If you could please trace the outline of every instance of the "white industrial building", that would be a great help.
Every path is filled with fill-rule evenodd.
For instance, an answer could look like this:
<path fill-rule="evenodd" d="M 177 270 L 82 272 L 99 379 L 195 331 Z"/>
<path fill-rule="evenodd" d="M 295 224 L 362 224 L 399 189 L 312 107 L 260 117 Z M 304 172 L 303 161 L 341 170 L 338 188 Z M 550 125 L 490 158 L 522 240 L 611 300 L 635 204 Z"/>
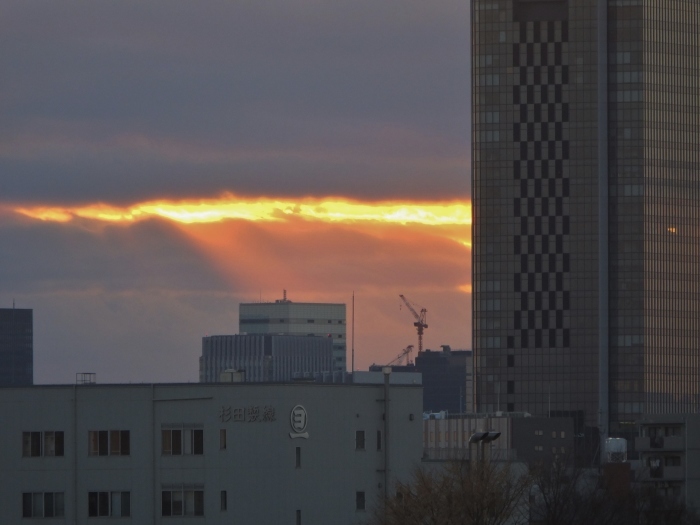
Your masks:
<path fill-rule="evenodd" d="M 119 523 L 186 523 L 229 524 L 353 524 L 365 522 L 383 495 L 391 493 L 396 479 L 406 479 L 422 459 L 422 392 L 419 386 L 379 384 L 375 385 L 221 383 L 211 384 L 75 385 L 0 388 L 0 417 L 4 425 L 0 437 L 0 463 L 3 473 L 0 483 L 0 511 L 5 523 L 46 523 L 46 517 L 57 523 L 86 524 L 112 516 Z"/>
<path fill-rule="evenodd" d="M 334 371 L 346 371 L 346 305 L 339 303 L 298 303 L 288 300 L 285 291 L 283 299 L 264 303 L 242 303 L 239 307 L 239 333 L 244 334 L 266 334 L 318 336 L 331 338 L 333 346 Z"/>

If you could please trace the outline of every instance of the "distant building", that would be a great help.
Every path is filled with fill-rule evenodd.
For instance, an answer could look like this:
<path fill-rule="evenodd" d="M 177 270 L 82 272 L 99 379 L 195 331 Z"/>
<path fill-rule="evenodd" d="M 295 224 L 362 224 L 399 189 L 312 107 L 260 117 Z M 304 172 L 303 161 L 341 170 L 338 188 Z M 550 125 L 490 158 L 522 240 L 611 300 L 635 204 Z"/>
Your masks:
<path fill-rule="evenodd" d="M 474 450 L 469 441 L 471 436 L 477 433 L 491 431 L 500 432 L 500 436 L 486 445 L 488 457 L 494 460 L 518 461 L 530 464 L 551 461 L 554 457 L 573 458 L 575 450 L 574 422 L 572 418 L 558 418 L 532 417 L 526 413 L 510 413 L 503 412 L 492 414 L 465 414 L 457 416 L 440 417 L 443 415 L 428 416 L 423 422 L 424 458 L 431 460 L 471 459 Z"/>
<path fill-rule="evenodd" d="M 271 382 L 290 381 L 297 378 L 308 377 L 333 371 L 333 342 L 331 337 L 319 337 L 280 335 L 266 335 L 223 335 L 202 337 L 202 354 L 200 358 L 200 382 L 208 383 L 221 381 L 221 373 L 230 369 L 245 371 L 244 377 L 246 382 Z"/>
<path fill-rule="evenodd" d="M 422 373 L 424 388 L 424 411 L 437 411 L 446 410 L 450 413 L 462 413 L 472 410 L 471 382 L 472 356 L 471 350 L 451 350 L 450 346 L 444 344 L 441 351 L 426 350 L 418 355 L 415 360 L 416 371 Z"/>
<path fill-rule="evenodd" d="M 638 435 L 635 439 L 635 448 L 640 457 L 636 474 L 637 481 L 643 484 L 652 484 L 662 495 L 685 498 L 686 502 L 696 508 L 700 507 L 700 414 L 668 414 L 666 415 L 645 415 L 638 424 Z"/>
<path fill-rule="evenodd" d="M 310 335 L 315 336 L 330 336 L 333 341 L 333 370 L 338 371 L 346 371 L 346 305 L 338 303 L 295 303 L 287 299 L 285 290 L 283 299 L 277 300 L 273 303 L 241 303 L 239 310 L 239 333 L 244 334 Z"/>
<path fill-rule="evenodd" d="M 186 523 L 228 524 L 233 523 L 259 524 L 350 525 L 366 523 L 382 497 L 394 494 L 397 480 L 407 481 L 421 460 L 421 387 L 391 386 L 386 406 L 384 385 L 352 385 L 219 383 L 215 384 L 191 384 L 48 386 L 0 388 L 0 419 L 4 425 L 0 438 L 0 505 L 4 523 L 37 523 L 44 518 L 57 518 L 56 523 L 89 524 L 96 518 L 125 518 L 128 523 L 174 523 L 171 518 L 183 517 Z"/>
<path fill-rule="evenodd" d="M 394 372 L 409 372 L 422 374 L 423 392 L 423 406 L 425 412 L 435 412 L 446 411 L 452 414 L 472 411 L 473 407 L 472 396 L 472 352 L 468 350 L 451 350 L 450 345 L 442 345 L 442 351 L 432 351 L 428 349 L 418 354 L 415 360 L 415 364 L 391 367 Z M 370 371 L 381 371 L 382 365 L 371 365 Z"/>
<path fill-rule="evenodd" d="M 33 384 L 33 309 L 0 308 L 0 386 L 24 386 Z"/>

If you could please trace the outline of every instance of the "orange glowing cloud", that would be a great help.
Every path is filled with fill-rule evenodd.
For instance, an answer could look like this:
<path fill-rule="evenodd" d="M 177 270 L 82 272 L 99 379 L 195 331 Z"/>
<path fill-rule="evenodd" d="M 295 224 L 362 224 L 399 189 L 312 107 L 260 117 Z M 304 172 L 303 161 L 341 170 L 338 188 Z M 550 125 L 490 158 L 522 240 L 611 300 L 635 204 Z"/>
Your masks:
<path fill-rule="evenodd" d="M 115 228 L 128 237 L 126 230 L 138 230 L 149 221 L 159 221 L 169 231 L 173 227 L 181 233 L 182 237 L 242 300 L 275 299 L 286 288 L 297 301 L 348 302 L 354 291 L 357 299 L 356 365 L 360 370 L 374 363 L 388 362 L 406 345 L 416 343 L 412 317 L 400 308 L 398 294 L 404 294 L 428 308 L 430 323 L 424 342 L 427 348 L 438 348 L 440 344 L 450 344 L 455 348 L 468 348 L 471 327 L 470 304 L 470 239 L 471 207 L 469 202 L 362 201 L 340 198 L 252 198 L 226 194 L 215 199 L 143 202 L 125 206 L 102 204 L 75 206 L 13 206 L 12 212 L 34 220 L 57 223 L 91 233 L 97 231 L 98 241 L 108 237 L 101 232 Z M 235 332 L 235 323 L 228 330 Z M 168 273 L 167 263 L 162 271 Z"/>
<path fill-rule="evenodd" d="M 101 204 L 73 207 L 50 207 L 44 206 L 15 208 L 15 211 L 28 217 L 44 221 L 68 222 L 76 218 L 107 222 L 134 222 L 156 217 L 187 224 L 220 222 L 226 220 L 277 222 L 287 221 L 292 218 L 333 223 L 373 222 L 399 224 L 417 224 L 437 226 L 471 225 L 471 208 L 469 203 L 455 201 L 443 203 L 435 202 L 362 202 L 338 198 L 306 198 L 298 200 L 238 197 L 232 194 L 226 194 L 219 198 L 190 201 L 151 201 L 124 207 Z"/>

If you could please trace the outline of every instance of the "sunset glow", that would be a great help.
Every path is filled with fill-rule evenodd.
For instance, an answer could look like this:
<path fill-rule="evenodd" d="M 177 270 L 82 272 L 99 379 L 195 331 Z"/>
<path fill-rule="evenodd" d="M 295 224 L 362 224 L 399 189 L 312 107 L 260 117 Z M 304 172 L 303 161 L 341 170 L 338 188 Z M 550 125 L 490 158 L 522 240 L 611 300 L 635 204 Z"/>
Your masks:
<path fill-rule="evenodd" d="M 15 211 L 28 217 L 44 221 L 69 222 L 78 218 L 107 222 L 133 222 L 158 217 L 185 224 L 218 222 L 228 220 L 283 222 L 293 218 L 312 221 L 340 223 L 376 222 L 394 224 L 417 224 L 434 226 L 471 225 L 471 208 L 469 203 L 461 202 L 434 203 L 406 202 L 360 202 L 335 198 L 291 200 L 243 198 L 228 194 L 220 198 L 194 201 L 153 201 L 122 207 L 100 204 L 76 207 L 17 207 Z"/>

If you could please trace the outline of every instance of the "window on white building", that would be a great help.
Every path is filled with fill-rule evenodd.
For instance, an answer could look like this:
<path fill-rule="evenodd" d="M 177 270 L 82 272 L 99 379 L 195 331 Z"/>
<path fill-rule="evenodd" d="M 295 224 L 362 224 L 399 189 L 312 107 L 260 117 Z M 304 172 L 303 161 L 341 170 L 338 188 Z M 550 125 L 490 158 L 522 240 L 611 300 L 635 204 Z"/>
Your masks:
<path fill-rule="evenodd" d="M 64 456 L 64 431 L 45 431 L 43 432 L 22 432 L 22 443 L 23 457 L 58 456 Z"/>
<path fill-rule="evenodd" d="M 162 429 L 162 455 L 203 455 L 203 428 L 180 428 L 166 428 Z"/>
<path fill-rule="evenodd" d="M 126 430 L 96 430 L 88 432 L 88 456 L 130 455 L 130 431 Z"/>
<path fill-rule="evenodd" d="M 64 504 L 64 492 L 35 492 L 33 493 L 23 493 L 23 518 L 30 518 L 64 517 L 65 513 Z"/>
<path fill-rule="evenodd" d="M 100 492 L 88 492 L 88 517 L 130 517 L 130 492 L 126 491 L 102 491 Z"/>

